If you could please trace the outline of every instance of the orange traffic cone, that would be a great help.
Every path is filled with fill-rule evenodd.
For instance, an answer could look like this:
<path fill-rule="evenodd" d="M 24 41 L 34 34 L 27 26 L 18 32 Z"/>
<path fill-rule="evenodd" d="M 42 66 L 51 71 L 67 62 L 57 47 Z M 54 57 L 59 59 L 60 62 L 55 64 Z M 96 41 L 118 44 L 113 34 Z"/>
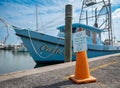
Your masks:
<path fill-rule="evenodd" d="M 91 76 L 90 75 L 89 67 L 88 63 L 88 59 L 87 56 L 86 51 L 80 51 L 82 52 L 77 52 L 76 58 L 76 62 L 75 75 L 71 75 L 70 78 L 72 80 L 76 83 L 78 84 L 81 83 L 85 83 L 96 82 L 96 78 L 95 78 Z"/>

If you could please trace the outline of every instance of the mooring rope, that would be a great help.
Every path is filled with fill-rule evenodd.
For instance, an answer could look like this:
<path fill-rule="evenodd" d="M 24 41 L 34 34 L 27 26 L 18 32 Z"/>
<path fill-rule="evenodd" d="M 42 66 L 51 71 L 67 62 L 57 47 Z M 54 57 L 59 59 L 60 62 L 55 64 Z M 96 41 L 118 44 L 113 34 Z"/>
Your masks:
<path fill-rule="evenodd" d="M 28 29 L 28 34 L 30 41 L 31 44 L 33 49 L 37 55 L 41 58 L 47 58 L 53 55 L 53 54 L 58 47 L 61 40 L 61 37 L 59 40 L 56 46 L 53 51 L 53 53 L 51 53 L 45 57 L 45 56 L 40 55 L 36 49 L 31 38 L 30 31 Z"/>

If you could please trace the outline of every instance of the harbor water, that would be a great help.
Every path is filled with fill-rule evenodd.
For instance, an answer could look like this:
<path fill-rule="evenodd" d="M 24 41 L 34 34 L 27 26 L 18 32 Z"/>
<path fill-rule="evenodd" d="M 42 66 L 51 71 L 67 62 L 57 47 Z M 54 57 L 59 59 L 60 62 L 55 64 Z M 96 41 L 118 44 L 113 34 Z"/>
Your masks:
<path fill-rule="evenodd" d="M 46 66 L 56 64 L 60 64 L 58 62 L 54 63 L 42 63 L 36 64 L 33 59 L 29 53 L 30 52 L 12 52 L 12 50 L 0 50 L 0 74 L 3 74 L 13 72 L 25 70 L 32 69 L 34 68 Z"/>
<path fill-rule="evenodd" d="M 19 71 L 23 70 L 30 69 L 34 68 L 36 65 L 36 64 L 33 60 L 29 53 L 27 52 L 15 52 L 17 53 L 10 51 L 12 50 L 0 50 L 0 74 L 3 74 L 13 72 Z"/>

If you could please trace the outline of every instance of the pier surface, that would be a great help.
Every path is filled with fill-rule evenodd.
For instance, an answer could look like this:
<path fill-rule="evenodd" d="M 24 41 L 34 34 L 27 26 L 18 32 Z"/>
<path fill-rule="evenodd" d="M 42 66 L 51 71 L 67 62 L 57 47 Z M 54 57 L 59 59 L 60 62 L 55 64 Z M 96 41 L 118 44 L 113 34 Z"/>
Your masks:
<path fill-rule="evenodd" d="M 22 71 L 6 74 L 0 75 L 0 88 L 120 88 L 120 53 L 118 54 L 110 55 L 89 59 L 89 63 L 91 75 L 97 78 L 97 82 L 93 83 L 83 84 L 76 84 L 72 82 L 72 81 L 68 79 L 70 75 L 74 74 L 75 62 L 66 63 L 54 65 L 43 67 L 38 68 L 29 70 Z"/>

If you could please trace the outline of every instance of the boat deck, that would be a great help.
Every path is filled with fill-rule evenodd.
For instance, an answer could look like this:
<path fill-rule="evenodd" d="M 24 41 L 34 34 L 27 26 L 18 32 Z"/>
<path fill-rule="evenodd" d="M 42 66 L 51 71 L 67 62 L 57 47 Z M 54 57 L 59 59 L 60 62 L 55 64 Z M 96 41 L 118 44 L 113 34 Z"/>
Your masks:
<path fill-rule="evenodd" d="M 1 75 L 0 76 L 0 88 L 119 88 L 120 86 L 120 53 L 118 54 L 110 55 L 94 58 L 93 59 L 89 59 L 89 64 L 92 77 L 93 76 L 97 78 L 97 82 L 93 83 L 83 84 L 76 84 L 74 83 L 70 80 L 67 78 L 71 75 L 75 73 L 74 72 L 75 62 L 66 63 L 54 65 L 38 68 L 29 70 L 21 71 L 18 72 Z"/>

